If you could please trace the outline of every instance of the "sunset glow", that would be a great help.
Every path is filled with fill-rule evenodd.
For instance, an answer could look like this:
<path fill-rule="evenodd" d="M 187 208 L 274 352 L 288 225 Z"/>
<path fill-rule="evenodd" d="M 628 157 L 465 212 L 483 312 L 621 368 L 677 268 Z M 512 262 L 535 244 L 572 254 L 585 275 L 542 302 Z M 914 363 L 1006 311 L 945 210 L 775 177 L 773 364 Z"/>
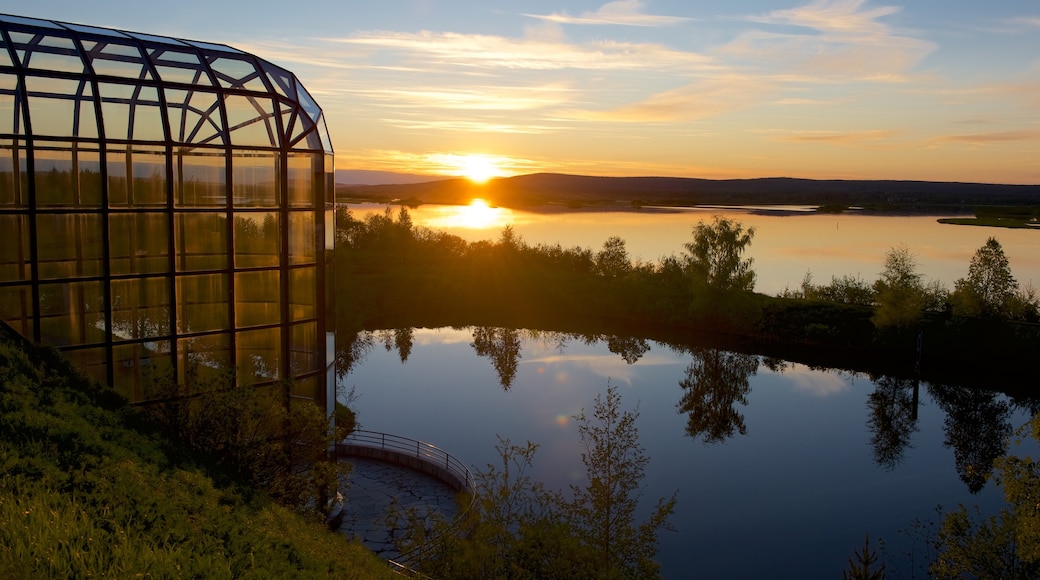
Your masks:
<path fill-rule="evenodd" d="M 475 183 L 481 184 L 486 183 L 490 178 L 502 176 L 502 172 L 491 157 L 484 155 L 467 155 L 459 158 L 461 174 Z"/>
<path fill-rule="evenodd" d="M 335 151 L 337 168 L 465 177 L 479 183 L 495 177 L 541 172 L 615 176 L 655 175 L 718 178 L 783 176 L 834 179 L 898 179 L 1040 184 L 1040 67 L 1034 42 L 1040 33 L 1040 8 L 1031 0 L 948 3 L 900 0 L 741 0 L 730 3 L 686 3 L 663 0 L 572 0 L 495 5 L 467 0 L 384 3 L 359 9 L 354 3 L 301 0 L 293 14 L 321 14 L 321 18 L 286 17 L 277 11 L 252 10 L 245 21 L 236 4 L 152 4 L 134 11 L 115 1 L 39 0 L 10 6 L 9 12 L 224 43 L 293 70 L 321 105 Z M 204 9 L 207 19 L 190 17 Z"/>

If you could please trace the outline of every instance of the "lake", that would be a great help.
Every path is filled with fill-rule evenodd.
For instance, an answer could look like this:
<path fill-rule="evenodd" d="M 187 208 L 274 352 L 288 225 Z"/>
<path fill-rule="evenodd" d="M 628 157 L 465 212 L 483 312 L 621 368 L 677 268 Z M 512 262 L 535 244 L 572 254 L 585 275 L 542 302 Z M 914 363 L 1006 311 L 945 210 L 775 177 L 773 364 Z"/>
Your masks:
<path fill-rule="evenodd" d="M 1027 421 L 1030 414 L 1004 397 L 927 384 L 917 385 L 916 405 L 913 383 L 709 350 L 692 351 L 651 342 L 620 345 L 604 339 L 590 342 L 558 334 L 488 329 L 446 328 L 363 334 L 367 354 L 340 381 L 341 390 L 356 389 L 358 418 L 363 428 L 429 441 L 453 453 L 478 470 L 497 460 L 495 436 L 540 444 L 533 475 L 554 490 L 582 481 L 584 475 L 574 415 L 584 408 L 590 414 L 595 396 L 616 384 L 626 409 L 638 406 L 641 441 L 651 461 L 646 472 L 645 504 L 677 491 L 676 532 L 662 532 L 659 556 L 664 577 L 741 578 L 782 576 L 836 578 L 869 532 L 873 547 L 883 537 L 890 572 L 923 570 L 924 539 L 911 534 L 916 522 L 936 522 L 935 506 L 978 505 L 991 512 L 1003 503 L 998 489 L 983 480 L 984 467 L 1009 431 Z M 873 282 L 889 247 L 903 243 L 920 258 L 920 271 L 949 285 L 966 274 L 972 254 L 990 235 L 1000 238 L 1018 281 L 1040 280 L 1040 232 L 940 225 L 935 216 L 883 217 L 861 215 L 767 214 L 741 212 L 732 216 L 758 230 L 752 248 L 761 291 L 772 293 L 798 285 L 808 268 L 820 283 L 834 275 L 859 274 Z M 599 248 L 607 236 L 621 235 L 633 257 L 649 260 L 680 251 L 694 224 L 711 216 L 705 211 L 533 214 L 488 208 L 482 222 L 450 208 L 422 206 L 411 213 L 414 223 L 453 232 L 469 240 L 496 239 L 507 222 L 528 242 Z M 719 392 L 699 390 L 698 369 L 737 369 L 738 381 L 726 395 L 723 413 L 705 403 Z M 357 217 L 382 208 L 351 208 Z"/>

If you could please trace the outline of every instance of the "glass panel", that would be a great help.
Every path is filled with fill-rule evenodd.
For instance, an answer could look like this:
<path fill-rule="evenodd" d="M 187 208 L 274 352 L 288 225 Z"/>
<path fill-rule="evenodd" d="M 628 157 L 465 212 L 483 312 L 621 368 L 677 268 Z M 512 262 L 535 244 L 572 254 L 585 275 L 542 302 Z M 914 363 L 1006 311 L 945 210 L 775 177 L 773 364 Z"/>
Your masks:
<path fill-rule="evenodd" d="M 146 278 L 115 280 L 111 281 L 112 296 L 111 300 L 113 335 L 114 340 L 150 338 L 170 335 L 170 309 L 169 280 L 164 277 Z"/>
<path fill-rule="evenodd" d="M 240 328 L 244 327 L 276 324 L 280 323 L 280 286 L 279 282 L 280 274 L 279 270 L 266 270 L 235 273 L 235 303 L 236 327 Z"/>
<path fill-rule="evenodd" d="M 314 124 L 302 111 L 298 111 L 299 115 L 296 115 L 294 123 L 288 132 L 291 145 L 295 148 L 302 149 L 307 149 L 307 142 L 305 138 L 309 131 L 313 137 Z"/>
<path fill-rule="evenodd" d="M 311 121 L 316 123 L 321 113 L 321 109 L 302 85 L 297 82 L 297 87 L 298 101 L 300 105 L 304 110 Z"/>
<path fill-rule="evenodd" d="M 180 380 L 183 384 L 193 387 L 208 383 L 219 377 L 225 376 L 230 367 L 230 345 L 229 334 L 217 334 L 180 339 L 177 344 L 178 368 L 181 374 Z"/>
<path fill-rule="evenodd" d="M 166 156 L 163 148 L 138 147 L 133 149 L 123 149 L 116 146 L 110 146 L 106 154 L 107 176 L 109 188 L 109 206 L 150 207 L 165 205 L 167 201 L 166 180 Z M 128 173 L 128 167 L 133 168 Z"/>
<path fill-rule="evenodd" d="M 243 89 L 265 93 L 269 92 L 254 64 L 250 61 L 234 58 L 221 57 L 211 61 L 210 66 L 214 73 L 218 82 L 222 87 L 229 88 Z"/>
<path fill-rule="evenodd" d="M 173 170 L 175 197 L 175 204 L 180 207 L 193 207 L 222 206 L 226 205 L 226 160 L 222 151 L 186 151 L 182 149 L 174 149 Z"/>
<path fill-rule="evenodd" d="M 28 189 L 25 182 L 26 174 L 26 162 L 27 158 L 24 150 L 12 144 L 11 140 L 0 140 L 0 207 L 28 208 Z"/>
<path fill-rule="evenodd" d="M 274 104 L 271 99 L 229 95 L 224 99 L 232 144 L 246 146 L 268 146 L 275 147 L 279 145 L 274 109 Z"/>
<path fill-rule="evenodd" d="M 323 114 L 316 123 L 318 129 L 318 133 L 321 140 L 321 149 L 325 152 L 330 154 L 334 152 L 331 139 L 327 127 L 324 116 Z"/>
<path fill-rule="evenodd" d="M 95 74 L 121 77 L 135 79 L 151 80 L 151 75 L 146 66 L 144 58 L 139 49 L 135 46 L 116 43 L 108 43 L 90 50 L 91 64 Z"/>
<path fill-rule="evenodd" d="M 78 50 L 71 39 L 59 36 L 38 35 L 34 36 L 20 33 L 11 33 L 12 38 L 16 52 L 24 67 L 42 70 L 77 73 L 85 73 L 85 67 Z"/>
<path fill-rule="evenodd" d="M 184 43 L 169 37 L 159 36 L 142 33 L 128 33 L 129 35 L 135 38 L 149 42 L 156 42 L 181 46 L 185 46 Z"/>
<path fill-rule="evenodd" d="M 291 270 L 289 295 L 290 301 L 290 317 L 293 322 L 317 317 L 317 307 L 318 293 L 316 268 L 301 268 Z"/>
<path fill-rule="evenodd" d="M 255 330 L 238 333 L 236 337 L 236 355 L 239 380 L 240 384 L 247 385 L 270 380 L 277 380 L 282 378 L 280 364 L 281 357 L 280 338 L 280 329 L 276 328 Z"/>
<path fill-rule="evenodd" d="M 103 273 L 103 247 L 104 233 L 100 214 L 38 214 L 37 219 L 37 243 L 39 275 L 41 279 L 99 276 Z"/>
<path fill-rule="evenodd" d="M 28 107 L 33 134 L 40 136 L 78 137 L 97 138 L 93 93 L 89 84 L 84 80 L 74 80 L 33 77 L 26 77 L 26 87 L 28 95 Z"/>
<path fill-rule="evenodd" d="M 172 140 L 176 142 L 199 144 L 224 144 L 223 127 L 219 110 L 219 101 L 215 93 L 200 91 L 168 90 L 164 91 L 167 101 L 167 112 Z"/>
<path fill-rule="evenodd" d="M 278 213 L 270 212 L 243 213 L 235 213 L 234 227 L 235 233 L 235 268 L 246 268 L 278 266 L 280 262 L 281 243 Z"/>
<path fill-rule="evenodd" d="M 208 51 L 215 51 L 236 53 L 241 55 L 241 51 L 238 50 L 226 45 L 197 41 L 185 41 L 191 45 L 198 47 Z"/>
<path fill-rule="evenodd" d="M 119 32 L 114 30 L 94 27 L 92 26 L 68 23 L 62 23 L 63 27 L 77 31 L 103 36 L 106 36 L 122 38 L 129 38 L 129 37 Z"/>
<path fill-rule="evenodd" d="M 291 153 L 288 157 L 288 202 L 290 207 L 297 208 L 311 208 L 316 207 L 317 191 L 323 181 L 320 164 L 320 157 L 314 154 L 300 153 Z"/>
<path fill-rule="evenodd" d="M 140 344 L 117 345 L 113 347 L 113 364 L 114 386 L 116 390 L 133 402 L 148 400 L 168 390 L 173 377 L 169 342 L 164 341 L 159 343 L 151 342 Z"/>
<path fill-rule="evenodd" d="M 102 383 L 107 383 L 107 354 L 105 348 L 90 348 L 65 351 L 62 354 L 72 363 L 74 367 L 80 370 L 95 380 Z"/>
<path fill-rule="evenodd" d="M 227 274 L 205 274 L 203 275 L 181 276 L 177 278 L 178 333 L 193 333 L 229 329 L 229 299 L 228 278 Z"/>
<path fill-rule="evenodd" d="M 39 206 L 84 207 L 100 207 L 102 194 L 100 167 L 100 153 L 96 150 L 91 150 L 75 144 L 64 144 L 64 149 L 56 145 L 53 149 L 49 143 L 47 148 L 37 147 L 35 151 L 35 171 L 36 201 Z"/>
<path fill-rule="evenodd" d="M 324 239 L 324 249 L 328 252 L 327 256 L 330 260 L 333 256 L 332 252 L 335 250 L 336 226 L 335 220 L 336 218 L 336 214 L 334 210 L 326 209 L 324 212 L 324 230 L 321 235 Z"/>
<path fill-rule="evenodd" d="M 233 172 L 233 204 L 237 207 L 279 207 L 277 157 L 274 153 L 266 152 L 240 153 L 236 152 L 232 160 Z"/>
<path fill-rule="evenodd" d="M 100 83 L 100 90 L 106 137 L 114 139 L 161 141 L 165 139 L 157 90 L 155 88 L 109 83 Z"/>
<path fill-rule="evenodd" d="M 0 214 L 0 281 L 6 282 L 21 280 L 29 280 L 31 276 L 31 259 L 29 233 L 29 219 L 28 215 L 10 214 Z"/>
<path fill-rule="evenodd" d="M 32 340 L 34 324 L 32 304 L 31 286 L 0 286 L 0 319 L 24 337 Z"/>
<path fill-rule="evenodd" d="M 16 76 L 5 74 L 0 74 L 0 134 L 15 134 L 21 132 L 20 108 L 15 105 L 21 101 L 16 97 L 18 85 L 18 80 Z M 0 56 L 7 54 L 0 46 Z M 0 61 L 4 60 L 0 57 Z"/>
<path fill-rule="evenodd" d="M 55 346 L 83 344 L 100 344 L 106 340 L 106 327 L 103 313 L 105 308 L 103 286 L 98 280 L 89 282 L 71 282 L 40 285 L 40 330 L 42 343 Z"/>
<path fill-rule="evenodd" d="M 143 274 L 163 273 L 170 271 L 168 214 L 159 213 L 111 213 L 109 222 L 110 258 L 110 270 L 112 275 Z"/>
<path fill-rule="evenodd" d="M 322 380 L 323 376 L 311 376 L 309 377 L 295 379 L 292 384 L 292 392 L 294 397 L 303 398 L 319 401 L 323 399 L 324 384 Z"/>
<path fill-rule="evenodd" d="M 289 256 L 290 264 L 301 264 L 314 263 L 317 258 L 318 247 L 316 238 L 315 215 L 314 211 L 307 211 L 303 212 L 290 212 L 289 243 Z"/>
<path fill-rule="evenodd" d="M 226 215 L 222 213 L 206 212 L 208 213 L 179 213 L 175 215 L 175 233 L 176 267 L 178 271 L 191 271 L 222 270 L 228 268 L 228 244 Z"/>
<path fill-rule="evenodd" d="M 295 376 L 322 370 L 322 352 L 319 346 L 317 322 L 306 323 L 293 325 L 290 332 L 290 375 Z"/>
<path fill-rule="evenodd" d="M 272 86 L 277 93 L 291 100 L 295 101 L 297 98 L 295 90 L 295 82 L 292 73 L 269 63 L 261 62 L 261 65 L 264 69 Z"/>
<path fill-rule="evenodd" d="M 323 192 L 324 202 L 326 210 L 334 210 L 336 206 L 336 201 L 335 197 L 336 191 L 334 155 L 326 154 L 324 157 L 323 171 L 325 176 Z"/>

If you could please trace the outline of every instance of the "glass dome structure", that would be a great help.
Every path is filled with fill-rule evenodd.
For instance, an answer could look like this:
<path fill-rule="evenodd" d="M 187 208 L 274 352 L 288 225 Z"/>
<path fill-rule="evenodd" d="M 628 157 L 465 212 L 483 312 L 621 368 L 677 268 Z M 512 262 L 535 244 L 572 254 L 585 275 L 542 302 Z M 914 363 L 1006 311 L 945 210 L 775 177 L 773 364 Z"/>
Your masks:
<path fill-rule="evenodd" d="M 333 153 L 321 109 L 291 72 L 229 46 L 0 14 L 0 320 L 32 341 L 60 348 L 81 369 L 138 402 L 155 398 L 150 388 L 154 377 L 172 375 L 183 385 L 234 367 L 239 385 L 291 385 L 291 395 L 311 399 L 327 408 L 334 399 L 334 335 L 330 309 L 334 231 Z"/>

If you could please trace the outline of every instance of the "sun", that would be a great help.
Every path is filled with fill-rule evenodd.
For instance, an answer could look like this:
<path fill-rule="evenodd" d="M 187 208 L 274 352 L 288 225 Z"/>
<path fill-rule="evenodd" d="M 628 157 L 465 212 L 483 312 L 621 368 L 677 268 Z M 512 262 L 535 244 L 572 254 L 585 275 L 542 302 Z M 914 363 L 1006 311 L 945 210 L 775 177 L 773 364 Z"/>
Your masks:
<path fill-rule="evenodd" d="M 487 155 L 477 154 L 458 156 L 458 169 L 461 174 L 473 182 L 479 184 L 485 183 L 492 178 L 502 176 L 503 172 L 493 157 Z"/>

